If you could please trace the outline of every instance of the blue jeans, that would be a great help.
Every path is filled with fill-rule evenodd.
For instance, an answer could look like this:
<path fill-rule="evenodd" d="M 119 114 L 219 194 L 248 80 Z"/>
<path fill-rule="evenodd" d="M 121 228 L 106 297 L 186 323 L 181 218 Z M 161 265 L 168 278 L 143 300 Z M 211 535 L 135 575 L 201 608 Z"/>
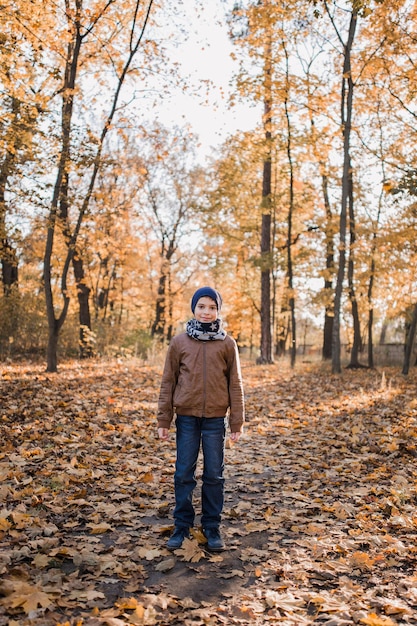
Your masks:
<path fill-rule="evenodd" d="M 176 464 L 174 480 L 176 505 L 174 511 L 174 518 L 176 527 L 192 527 L 194 523 L 195 513 L 192 501 L 193 492 L 197 482 L 195 476 L 198 456 L 201 444 L 203 455 L 202 495 L 202 514 L 201 521 L 203 528 L 217 528 L 220 524 L 224 501 L 224 458 L 226 423 L 226 417 L 205 418 L 178 415 L 176 419 Z"/>

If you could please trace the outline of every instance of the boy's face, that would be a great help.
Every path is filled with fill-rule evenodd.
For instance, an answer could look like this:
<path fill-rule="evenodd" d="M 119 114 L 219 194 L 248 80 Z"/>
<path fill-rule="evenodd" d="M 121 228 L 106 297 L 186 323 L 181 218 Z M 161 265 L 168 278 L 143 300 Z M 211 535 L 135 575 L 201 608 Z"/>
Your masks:
<path fill-rule="evenodd" d="M 197 304 L 195 308 L 194 315 L 197 321 L 204 323 L 209 323 L 215 321 L 218 313 L 216 304 L 214 300 L 207 296 L 204 296 L 198 300 Z"/>

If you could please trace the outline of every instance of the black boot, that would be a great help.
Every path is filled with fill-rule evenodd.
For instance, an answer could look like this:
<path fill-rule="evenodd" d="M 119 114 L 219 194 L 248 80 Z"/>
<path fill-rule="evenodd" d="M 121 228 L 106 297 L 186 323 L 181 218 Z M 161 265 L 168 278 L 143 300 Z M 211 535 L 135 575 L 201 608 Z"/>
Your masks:
<path fill-rule="evenodd" d="M 170 550 L 175 550 L 180 548 L 185 538 L 189 538 L 189 527 L 176 527 L 173 533 L 165 546 Z"/>
<path fill-rule="evenodd" d="M 215 552 L 219 552 L 225 550 L 225 544 L 221 536 L 220 532 L 218 528 L 207 528 L 203 530 L 204 534 L 207 540 L 207 547 L 209 551 Z"/>

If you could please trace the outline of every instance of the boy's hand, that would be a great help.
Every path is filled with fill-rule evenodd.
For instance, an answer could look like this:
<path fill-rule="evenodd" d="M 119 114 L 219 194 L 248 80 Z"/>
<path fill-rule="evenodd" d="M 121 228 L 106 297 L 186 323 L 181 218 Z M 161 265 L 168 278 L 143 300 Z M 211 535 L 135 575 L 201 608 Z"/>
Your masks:
<path fill-rule="evenodd" d="M 159 439 L 166 440 L 168 439 L 169 431 L 167 428 L 158 428 L 158 433 Z"/>
<path fill-rule="evenodd" d="M 241 432 L 232 432 L 231 431 L 230 436 L 231 441 L 236 442 L 238 441 L 241 435 Z"/>

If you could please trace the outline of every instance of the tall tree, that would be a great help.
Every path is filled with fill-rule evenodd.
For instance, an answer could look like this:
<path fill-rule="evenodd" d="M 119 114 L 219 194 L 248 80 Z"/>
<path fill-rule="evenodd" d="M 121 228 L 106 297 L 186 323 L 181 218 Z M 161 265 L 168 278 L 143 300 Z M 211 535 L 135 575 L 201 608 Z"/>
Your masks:
<path fill-rule="evenodd" d="M 262 193 L 261 205 L 262 209 L 261 236 L 261 305 L 260 309 L 261 319 L 261 330 L 259 363 L 266 364 L 272 363 L 271 293 L 271 279 L 272 259 L 271 236 L 272 210 L 272 125 L 273 98 L 272 85 L 273 75 L 271 29 L 267 26 L 265 36 L 263 83 L 263 94 L 264 108 L 263 125 L 265 137 L 265 146 L 263 160 Z"/>
<path fill-rule="evenodd" d="M 354 82 L 352 74 L 352 64 L 351 57 L 359 13 L 357 4 L 353 3 L 346 42 L 344 42 L 331 12 L 329 5 L 325 0 L 324 6 L 334 28 L 343 50 L 343 63 L 341 83 L 341 125 L 343 140 L 343 167 L 341 191 L 341 203 L 339 221 L 339 250 L 337 276 L 335 291 L 332 345 L 332 373 L 341 373 L 341 342 L 340 329 L 342 298 L 345 274 L 346 260 L 346 237 L 348 217 L 348 204 L 352 181 L 350 149 L 350 142 L 352 126 Z"/>
<path fill-rule="evenodd" d="M 274 268 L 274 254 L 272 237 L 273 219 L 276 215 L 273 190 L 273 157 L 276 151 L 275 146 L 277 138 L 276 118 L 278 114 L 278 106 L 282 106 L 287 85 L 278 80 L 276 70 L 283 57 L 282 41 L 285 21 L 290 20 L 295 8 L 292 3 L 280 6 L 270 0 L 261 2 L 249 2 L 246 7 L 235 7 L 236 22 L 244 25 L 234 38 L 235 44 L 240 44 L 243 56 L 241 63 L 241 72 L 237 78 L 237 88 L 248 97 L 263 105 L 262 127 L 264 138 L 262 149 L 262 190 L 261 199 L 260 302 L 261 331 L 259 363 L 272 363 L 272 321 L 276 318 L 272 316 L 273 292 L 271 285 Z M 291 317 L 295 324 L 295 316 Z M 292 254 L 289 247 L 288 254 Z"/>
<path fill-rule="evenodd" d="M 403 277 L 415 263 L 415 226 L 416 222 L 415 199 L 417 189 L 415 184 L 416 138 L 415 82 L 417 78 L 417 61 L 415 44 L 417 35 L 415 3 L 400 0 L 389 6 L 383 2 L 379 11 L 371 13 L 367 35 L 368 39 L 380 43 L 374 62 L 373 73 L 369 86 L 380 95 L 375 114 L 379 145 L 377 149 L 382 175 L 380 202 L 392 210 L 389 204 L 390 199 L 396 198 L 394 211 L 397 221 L 390 219 L 394 224 L 390 234 L 383 232 L 380 236 L 384 245 L 390 240 L 388 256 L 389 274 L 385 279 L 385 283 L 390 292 L 389 300 L 398 302 L 391 314 L 396 314 L 400 306 L 405 319 L 406 335 L 404 358 L 402 371 L 406 375 L 412 362 L 413 347 L 415 343 L 416 321 L 417 314 L 415 281 Z M 382 253 L 376 249 L 374 257 Z M 392 296 L 395 289 L 396 297 Z"/>
<path fill-rule="evenodd" d="M 290 92 L 289 57 L 285 41 L 282 42 L 285 58 L 285 69 L 284 110 L 287 134 L 286 148 L 289 170 L 289 200 L 287 226 L 287 264 L 288 298 L 291 326 L 291 337 L 290 358 L 291 366 L 295 367 L 297 345 L 296 328 L 295 302 L 294 289 L 294 276 L 292 250 L 293 246 L 293 226 L 295 206 L 294 181 L 293 147 L 292 142 L 292 124 L 290 118 L 289 106 Z"/>
<path fill-rule="evenodd" d="M 367 292 L 368 318 L 367 326 L 368 362 L 368 367 L 374 368 L 374 348 L 373 344 L 374 322 L 375 318 L 374 311 L 374 289 L 377 276 L 378 256 L 379 230 L 383 207 L 383 200 L 385 195 L 384 186 L 382 183 L 379 194 L 376 217 L 370 216 L 369 220 L 371 225 L 371 244 L 370 255 L 369 276 Z M 386 174 L 385 157 L 383 145 L 384 127 L 379 111 L 379 103 L 377 106 L 377 128 L 379 132 L 379 147 L 382 181 L 386 180 Z"/>
<path fill-rule="evenodd" d="M 273 267 L 272 234 L 272 214 L 273 210 L 272 197 L 273 111 L 273 72 L 274 68 L 273 51 L 273 38 L 274 8 L 271 0 L 261 2 L 249 2 L 246 7 L 244 2 L 235 5 L 230 22 L 233 41 L 255 59 L 256 75 L 249 78 L 250 72 L 243 61 L 241 74 L 237 78 L 238 89 L 244 90 L 248 96 L 261 103 L 263 108 L 262 127 L 264 138 L 262 153 L 262 182 L 260 204 L 261 208 L 260 272 L 260 351 L 258 362 L 264 364 L 272 364 L 272 321 L 271 310 L 272 304 L 271 275 Z"/>
<path fill-rule="evenodd" d="M 322 348 L 322 356 L 324 360 L 330 360 L 332 355 L 332 343 L 334 312 L 334 288 L 333 284 L 335 271 L 335 220 L 333 212 L 331 193 L 335 167 L 331 167 L 329 153 L 334 142 L 334 134 L 329 131 L 329 122 L 328 117 L 334 97 L 330 76 L 325 81 L 320 73 L 315 73 L 314 68 L 316 63 L 325 53 L 324 45 L 320 40 L 317 45 L 315 41 L 311 52 L 307 59 L 299 58 L 304 70 L 304 82 L 306 94 L 306 103 L 310 132 L 310 148 L 313 161 L 318 173 L 318 197 L 323 205 L 324 211 L 324 216 L 316 215 L 315 220 L 318 225 L 314 230 L 323 232 L 324 246 L 323 244 L 324 257 L 322 273 L 323 281 L 323 287 L 321 296 L 324 306 L 324 318 Z"/>
<path fill-rule="evenodd" d="M 49 215 L 44 260 L 44 281 L 49 333 L 47 353 L 47 371 L 53 372 L 57 371 L 57 348 L 59 333 L 66 319 L 70 300 L 68 281 L 68 272 L 70 265 L 74 265 L 78 297 L 80 305 L 80 342 L 84 343 L 85 327 L 91 327 L 88 303 L 89 290 L 85 282 L 84 270 L 80 253 L 77 249 L 77 243 L 84 217 L 88 209 L 101 163 L 105 140 L 115 117 L 122 87 L 133 60 L 139 49 L 149 17 L 152 0 L 142 12 L 140 0 L 134 2 L 130 19 L 130 32 L 126 57 L 119 65 L 110 107 L 97 142 L 97 148 L 92 160 L 90 177 L 74 228 L 70 227 L 68 218 L 69 198 L 69 179 L 71 168 L 71 143 L 73 126 L 74 104 L 82 44 L 88 40 L 94 30 L 107 14 L 113 0 L 109 0 L 101 6 L 98 4 L 94 13 L 83 9 L 82 0 L 75 0 L 75 6 L 67 8 L 66 13 L 69 36 L 66 53 L 64 79 L 62 93 L 61 136 L 60 156 Z M 62 306 L 57 316 L 54 300 L 52 270 L 52 260 L 56 230 L 59 225 L 62 229 L 67 246 L 67 254 L 61 271 L 61 292 Z M 90 342 L 86 341 L 87 349 Z"/>
<path fill-rule="evenodd" d="M 362 349 L 362 340 L 360 326 L 359 308 L 356 294 L 355 279 L 354 281 L 355 271 L 355 258 L 356 230 L 356 222 L 354 206 L 353 175 L 352 167 L 350 164 L 349 168 L 350 178 L 349 183 L 348 202 L 349 244 L 348 267 L 347 275 L 348 279 L 349 299 L 351 306 L 353 325 L 353 339 L 350 360 L 348 367 L 353 368 L 360 367 L 359 358 L 359 354 Z"/>

